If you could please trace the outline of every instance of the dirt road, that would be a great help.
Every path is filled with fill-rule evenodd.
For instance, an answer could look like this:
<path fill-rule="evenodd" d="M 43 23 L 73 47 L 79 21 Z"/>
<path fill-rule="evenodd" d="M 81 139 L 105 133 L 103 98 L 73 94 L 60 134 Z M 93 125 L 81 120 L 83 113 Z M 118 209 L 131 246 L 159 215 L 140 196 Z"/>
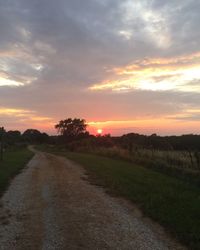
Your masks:
<path fill-rule="evenodd" d="M 99 250 L 108 249 L 132 249 L 159 250 L 172 249 L 185 249 L 169 238 L 159 226 L 153 223 L 148 219 L 142 217 L 141 213 L 133 206 L 121 199 L 114 198 L 104 193 L 103 189 L 89 184 L 85 178 L 84 170 L 79 166 L 64 158 L 41 152 L 36 152 L 36 154 L 30 162 L 25 170 L 13 180 L 10 187 L 1 199 L 0 210 L 0 249 L 12 250 L 17 249 L 23 250 L 42 249 L 73 249 Z"/>

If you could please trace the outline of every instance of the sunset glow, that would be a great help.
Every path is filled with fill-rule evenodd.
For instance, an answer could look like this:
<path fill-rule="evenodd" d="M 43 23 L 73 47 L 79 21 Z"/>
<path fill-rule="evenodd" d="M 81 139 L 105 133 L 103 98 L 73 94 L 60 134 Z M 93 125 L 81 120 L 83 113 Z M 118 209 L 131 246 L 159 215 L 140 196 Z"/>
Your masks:
<path fill-rule="evenodd" d="M 0 46 L 0 125 L 10 129 L 18 129 L 22 131 L 28 128 L 37 128 L 52 134 L 56 133 L 54 126 L 58 121 L 67 117 L 77 117 L 84 118 L 89 125 L 88 129 L 91 134 L 107 134 L 120 135 L 131 132 L 167 134 L 200 133 L 200 53 L 199 8 L 198 1 L 146 1 L 142 0 L 130 1 L 81 1 L 77 7 L 73 0 L 61 1 L 26 1 L 16 0 L 14 6 L 8 1 L 2 1 L 0 8 L 1 19 L 0 26 L 1 37 Z"/>
<path fill-rule="evenodd" d="M 200 0 L 12 0 L 0 0 L 0 189 L 2 197 L 0 204 L 0 249 L 124 249 L 200 249 L 200 193 L 199 189 L 200 164 Z"/>

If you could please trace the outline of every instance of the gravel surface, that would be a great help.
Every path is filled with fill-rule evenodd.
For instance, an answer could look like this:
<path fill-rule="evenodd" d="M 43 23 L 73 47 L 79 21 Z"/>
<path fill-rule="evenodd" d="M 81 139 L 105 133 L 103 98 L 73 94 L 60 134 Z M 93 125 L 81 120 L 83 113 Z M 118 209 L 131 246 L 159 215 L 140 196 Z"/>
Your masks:
<path fill-rule="evenodd" d="M 111 197 L 101 188 L 94 186 L 87 182 L 83 168 L 76 164 L 64 158 L 41 152 L 36 152 L 35 156 L 29 163 L 26 169 L 13 180 L 9 188 L 2 198 L 0 205 L 0 249 L 5 250 L 10 250 L 17 249 L 24 250 L 41 249 L 46 250 L 61 249 L 74 249 L 99 250 L 108 249 L 131 250 L 135 249 L 140 250 L 145 250 L 186 249 L 168 236 L 166 234 L 162 228 L 147 218 L 144 218 L 139 210 L 131 204 L 125 200 Z"/>

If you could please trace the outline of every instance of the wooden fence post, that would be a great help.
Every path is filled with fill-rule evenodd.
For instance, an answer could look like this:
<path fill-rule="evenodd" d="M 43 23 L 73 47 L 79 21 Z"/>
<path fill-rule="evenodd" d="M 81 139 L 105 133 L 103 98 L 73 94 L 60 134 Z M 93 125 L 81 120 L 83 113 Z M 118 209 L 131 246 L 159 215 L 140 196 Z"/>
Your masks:
<path fill-rule="evenodd" d="M 4 131 L 4 127 L 0 127 L 0 159 L 2 162 L 3 158 L 3 139 Z"/>

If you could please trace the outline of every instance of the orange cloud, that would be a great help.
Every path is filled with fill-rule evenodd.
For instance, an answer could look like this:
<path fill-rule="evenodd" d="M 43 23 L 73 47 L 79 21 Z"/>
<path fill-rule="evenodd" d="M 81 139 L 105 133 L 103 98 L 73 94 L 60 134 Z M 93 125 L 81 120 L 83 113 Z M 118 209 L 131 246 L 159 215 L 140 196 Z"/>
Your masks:
<path fill-rule="evenodd" d="M 14 108 L 10 108 L 0 107 L 0 113 L 1 123 L 5 123 L 3 122 L 5 119 L 6 123 L 0 125 L 4 125 L 7 129 L 18 129 L 35 128 L 49 130 L 49 128 L 53 127 L 54 122 L 53 122 L 52 118 L 45 116 L 40 115 L 36 112 L 31 110 L 18 109 Z"/>
<path fill-rule="evenodd" d="M 174 58 L 161 58 L 145 59 L 141 61 L 137 61 L 132 64 L 126 66 L 121 68 L 115 68 L 112 70 L 113 74 L 111 78 L 100 83 L 95 84 L 89 88 L 92 90 L 104 90 L 123 91 L 127 91 L 135 89 L 148 90 L 157 91 L 155 90 L 163 91 L 167 90 L 190 91 L 196 91 L 200 92 L 200 87 L 194 86 L 193 87 L 189 86 L 189 83 L 195 80 L 200 80 L 200 52 L 186 56 L 182 56 Z"/>

